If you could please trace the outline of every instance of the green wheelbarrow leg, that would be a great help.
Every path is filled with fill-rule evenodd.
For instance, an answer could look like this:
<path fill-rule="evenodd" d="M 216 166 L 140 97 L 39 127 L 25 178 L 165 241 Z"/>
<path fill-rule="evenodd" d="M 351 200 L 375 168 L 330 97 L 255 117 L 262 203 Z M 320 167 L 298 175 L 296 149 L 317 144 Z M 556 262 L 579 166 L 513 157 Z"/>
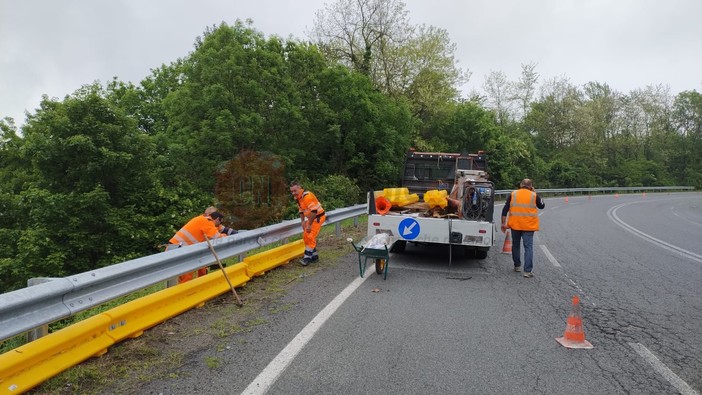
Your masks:
<path fill-rule="evenodd" d="M 363 263 L 362 265 L 361 256 L 362 255 L 359 251 L 358 258 L 359 265 L 360 277 L 362 278 L 364 277 L 364 273 L 365 269 Z"/>
<path fill-rule="evenodd" d="M 390 257 L 389 252 L 387 246 L 385 248 L 387 257 L 385 261 L 384 274 L 384 280 L 386 280 L 387 276 L 387 272 L 388 270 Z"/>

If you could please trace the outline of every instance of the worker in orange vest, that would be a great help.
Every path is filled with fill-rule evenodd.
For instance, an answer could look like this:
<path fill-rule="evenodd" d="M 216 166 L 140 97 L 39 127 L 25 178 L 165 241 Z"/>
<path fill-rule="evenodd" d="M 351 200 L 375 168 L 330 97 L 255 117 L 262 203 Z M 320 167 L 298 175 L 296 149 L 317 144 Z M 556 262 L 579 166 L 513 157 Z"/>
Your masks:
<path fill-rule="evenodd" d="M 220 213 L 215 211 L 207 215 L 203 214 L 193 218 L 180 229 L 169 241 L 169 245 L 165 251 L 185 245 L 189 245 L 205 241 L 205 235 L 210 239 L 214 239 L 227 236 L 226 234 L 220 232 L 221 221 L 224 216 Z M 192 271 L 179 276 L 178 283 L 183 283 L 192 280 L 194 277 Z M 200 276 L 207 274 L 207 267 L 197 269 L 197 275 Z"/>
<path fill-rule="evenodd" d="M 325 212 L 317 198 L 312 192 L 304 190 L 297 181 L 290 184 L 290 192 L 297 202 L 303 231 L 303 239 L 305 246 L 304 256 L 300 263 L 304 266 L 306 266 L 313 262 L 318 261 L 319 257 L 316 247 L 317 243 L 316 239 L 325 220 Z"/>
<path fill-rule="evenodd" d="M 220 233 L 227 235 L 231 235 L 239 233 L 238 232 L 238 231 L 232 228 L 225 226 L 222 224 L 220 224 L 219 229 Z M 213 213 L 217 211 L 217 208 L 213 206 L 209 206 L 205 211 L 204 216 L 208 217 Z"/>
<path fill-rule="evenodd" d="M 504 234 L 508 228 L 511 229 L 513 241 L 512 252 L 512 257 L 514 265 L 514 271 L 519 272 L 521 268 L 520 244 L 523 239 L 524 247 L 524 271 L 523 276 L 527 278 L 533 277 L 533 242 L 534 232 L 539 230 L 539 224 L 538 209 L 545 209 L 545 204 L 541 198 L 534 190 L 532 179 L 523 179 L 520 183 L 520 189 L 511 192 L 506 201 L 502 211 L 501 228 Z M 506 219 L 509 213 L 509 220 Z"/>

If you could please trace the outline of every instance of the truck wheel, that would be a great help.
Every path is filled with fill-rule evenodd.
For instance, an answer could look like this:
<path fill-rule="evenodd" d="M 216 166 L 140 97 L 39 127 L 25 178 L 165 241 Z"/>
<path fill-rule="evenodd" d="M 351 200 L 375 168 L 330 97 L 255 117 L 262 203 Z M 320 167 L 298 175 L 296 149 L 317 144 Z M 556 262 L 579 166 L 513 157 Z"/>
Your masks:
<path fill-rule="evenodd" d="M 483 259 L 487 258 L 488 252 L 487 250 L 476 250 L 475 253 L 475 257 L 478 259 Z"/>
<path fill-rule="evenodd" d="M 465 258 L 470 259 L 472 259 L 476 257 L 476 251 L 474 247 L 472 247 L 464 246 L 464 254 Z"/>
<path fill-rule="evenodd" d="M 386 260 L 381 258 L 382 259 L 376 259 L 375 261 L 375 265 L 376 273 L 379 274 L 383 274 L 384 270 L 385 270 Z"/>
<path fill-rule="evenodd" d="M 393 245 L 390 251 L 391 252 L 399 253 L 403 253 L 405 251 L 407 242 L 404 240 L 397 240 Z"/>

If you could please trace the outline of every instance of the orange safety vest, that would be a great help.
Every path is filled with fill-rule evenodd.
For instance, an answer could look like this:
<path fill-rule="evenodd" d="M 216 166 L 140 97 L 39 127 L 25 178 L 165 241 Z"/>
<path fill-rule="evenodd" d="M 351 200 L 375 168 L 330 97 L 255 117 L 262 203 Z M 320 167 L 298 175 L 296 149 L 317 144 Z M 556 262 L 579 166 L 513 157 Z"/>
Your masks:
<path fill-rule="evenodd" d="M 213 239 L 221 236 L 219 230 L 210 219 L 210 218 L 203 215 L 200 215 L 192 219 L 177 232 L 169 241 L 169 243 L 187 245 L 205 241 L 204 235 L 207 235 L 208 238 Z"/>
<path fill-rule="evenodd" d="M 325 213 L 320 203 L 316 197 L 312 192 L 307 191 L 303 191 L 300 195 L 300 197 L 296 199 L 299 207 L 299 213 L 303 214 L 306 219 L 312 217 L 312 211 L 316 212 L 316 216 L 320 217 L 325 214 Z"/>
<path fill-rule="evenodd" d="M 536 193 L 527 189 L 522 188 L 512 192 L 509 211 L 508 226 L 511 229 L 523 231 L 539 231 L 539 224 L 538 209 L 536 203 Z"/>

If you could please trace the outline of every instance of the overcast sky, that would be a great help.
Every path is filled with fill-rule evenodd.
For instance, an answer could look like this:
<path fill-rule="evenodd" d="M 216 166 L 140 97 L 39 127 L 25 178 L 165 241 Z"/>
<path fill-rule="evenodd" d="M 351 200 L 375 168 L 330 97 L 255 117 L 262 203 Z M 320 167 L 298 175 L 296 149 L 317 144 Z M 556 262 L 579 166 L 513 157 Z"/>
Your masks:
<path fill-rule="evenodd" d="M 472 72 L 471 80 L 463 90 L 480 89 L 488 72 L 502 70 L 510 80 L 518 79 L 521 65 L 534 62 L 542 80 L 563 76 L 578 85 L 591 81 L 602 82 L 623 93 L 655 84 L 669 85 L 673 94 L 686 90 L 702 91 L 702 0 L 405 0 L 411 23 L 432 25 L 447 30 L 456 47 L 460 66 Z M 192 51 L 195 40 L 209 26 L 250 18 L 262 34 L 305 39 L 316 14 L 329 0 L 108 0 L 0 0 L 0 117 L 11 116 L 18 125 L 24 124 L 24 110 L 34 113 L 43 94 L 60 99 L 86 84 L 99 80 L 104 83 L 114 77 L 137 84 L 155 68 L 186 56 Z"/>

